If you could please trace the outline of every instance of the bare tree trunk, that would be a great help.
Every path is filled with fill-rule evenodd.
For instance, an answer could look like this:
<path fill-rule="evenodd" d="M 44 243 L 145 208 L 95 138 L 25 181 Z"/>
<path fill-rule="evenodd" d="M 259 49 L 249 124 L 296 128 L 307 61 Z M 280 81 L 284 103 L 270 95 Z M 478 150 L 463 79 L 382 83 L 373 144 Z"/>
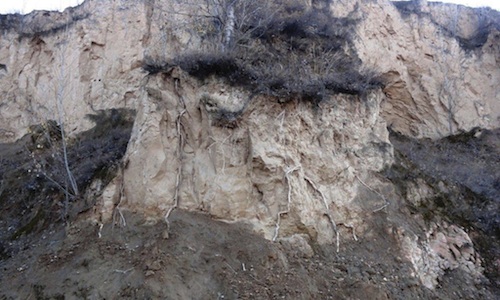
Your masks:
<path fill-rule="evenodd" d="M 61 52 L 61 64 L 57 89 L 56 90 L 56 103 L 58 114 L 58 121 L 60 128 L 62 142 L 63 160 L 64 165 L 68 180 L 72 191 L 74 196 L 78 196 L 79 193 L 77 184 L 75 179 L 69 166 L 69 162 L 67 152 L 67 147 L 64 126 L 64 114 L 63 101 L 65 97 L 65 88 L 66 90 L 65 81 L 65 77 L 67 76 L 65 73 L 65 57 L 67 44 L 63 44 L 64 49 Z M 69 43 L 68 39 L 65 43 Z"/>
<path fill-rule="evenodd" d="M 233 3 L 229 3 L 227 9 L 227 19 L 224 28 L 223 50 L 227 50 L 230 46 L 234 32 L 235 23 L 235 19 L 234 8 Z"/>

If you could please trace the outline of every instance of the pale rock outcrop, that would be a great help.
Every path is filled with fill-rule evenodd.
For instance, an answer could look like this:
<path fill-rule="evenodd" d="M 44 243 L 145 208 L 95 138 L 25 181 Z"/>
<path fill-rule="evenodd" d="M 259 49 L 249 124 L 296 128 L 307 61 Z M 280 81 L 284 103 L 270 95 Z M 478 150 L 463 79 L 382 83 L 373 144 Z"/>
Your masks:
<path fill-rule="evenodd" d="M 453 5 L 433 5 L 431 10 L 422 3 L 424 11 L 401 12 L 384 0 L 365 2 L 359 5 L 362 15 L 358 29 L 357 50 L 364 63 L 377 69 L 383 74 L 387 83 L 384 92 L 388 98 L 382 103 L 382 114 L 389 125 L 395 130 L 409 136 L 437 138 L 453 134 L 459 131 L 467 131 L 475 127 L 494 128 L 500 125 L 500 109 L 499 104 L 500 88 L 498 84 L 500 80 L 499 55 L 500 34 L 494 29 L 484 28 L 480 20 L 499 19 L 500 13 L 492 10 L 479 10 Z M 459 38 L 469 39 L 480 31 L 486 31 L 487 40 L 483 45 L 471 50 L 464 49 L 459 42 Z"/>
<path fill-rule="evenodd" d="M 250 101 L 248 92 L 222 84 L 216 80 L 204 86 L 175 69 L 172 74 L 151 76 L 143 90 L 137 118 L 127 156 L 128 164 L 124 172 L 124 183 L 127 207 L 139 210 L 147 210 L 154 214 L 164 214 L 179 201 L 179 207 L 205 211 L 218 218 L 228 221 L 245 221 L 251 223 L 269 239 L 304 232 L 322 242 L 333 242 L 335 236 L 329 215 L 337 223 L 352 223 L 356 228 L 364 225 L 362 219 L 356 219 L 356 209 L 352 203 L 361 180 L 366 180 L 369 171 L 378 171 L 392 163 L 392 151 L 385 122 L 380 117 L 380 102 L 383 96 L 380 92 L 372 92 L 363 100 L 353 96 L 338 95 L 314 108 L 308 103 L 296 101 L 280 103 L 268 97 L 258 96 Z M 279 231 L 276 224 L 280 213 Z M 246 108 L 239 117 L 242 106 Z"/>
<path fill-rule="evenodd" d="M 433 289 L 437 286 L 439 278 L 444 275 L 446 271 L 454 270 L 460 268 L 462 271 L 467 273 L 478 282 L 484 280 L 483 269 L 481 265 L 481 260 L 473 248 L 473 244 L 468 234 L 461 228 L 455 225 L 451 225 L 445 222 L 438 223 L 432 223 L 429 229 L 426 233 L 426 238 L 422 240 L 416 235 L 410 231 L 399 228 L 397 232 L 398 238 L 401 244 L 403 252 L 413 265 L 417 276 L 421 280 L 422 284 L 428 288 Z"/>
<path fill-rule="evenodd" d="M 93 124 L 83 117 L 96 110 L 120 107 L 134 108 L 137 90 L 144 75 L 140 67 L 143 54 L 143 45 L 147 31 L 146 6 L 122 1 L 103 5 L 98 1 L 86 1 L 77 8 L 69 8 L 64 13 L 52 12 L 34 12 L 15 21 L 7 20 L 8 28 L 2 28 L 2 37 L 0 41 L 0 64 L 2 71 L 0 78 L 0 88 L 3 92 L 2 103 L 0 107 L 0 142 L 12 142 L 24 135 L 29 125 L 43 122 L 48 119 L 62 120 L 66 125 L 66 130 L 71 134 L 88 129 Z"/>
<path fill-rule="evenodd" d="M 10 28 L 3 28 L 0 51 L 0 85 L 5 94 L 0 114 L 2 121 L 0 132 L 0 141 L 12 141 L 23 135 L 29 125 L 50 118 L 58 118 L 57 99 L 62 99 L 62 114 L 70 132 L 78 132 L 92 125 L 82 117 L 94 110 L 113 107 L 134 107 L 143 75 L 140 66 L 144 54 L 169 58 L 182 51 L 196 49 L 200 41 L 196 33 L 178 25 L 189 21 L 183 12 L 188 8 L 176 3 L 122 1 L 103 6 L 96 1 L 88 0 L 78 7 L 67 10 L 63 13 L 49 12 L 35 12 L 20 19 L 9 20 Z M 499 125 L 499 90 L 500 33 L 490 26 L 498 17 L 498 12 L 483 9 L 479 10 L 453 5 L 438 5 L 421 3 L 421 12 L 402 13 L 386 0 L 355 2 L 335 2 L 331 4 L 332 15 L 343 17 L 347 16 L 360 19 L 356 49 L 366 66 L 374 67 L 383 74 L 388 83 L 384 90 L 386 98 L 382 103 L 382 114 L 389 125 L 394 129 L 408 135 L 435 138 L 475 127 L 493 128 Z M 462 48 L 458 39 L 470 39 L 479 33 L 486 34 L 485 44 L 471 51 Z"/>

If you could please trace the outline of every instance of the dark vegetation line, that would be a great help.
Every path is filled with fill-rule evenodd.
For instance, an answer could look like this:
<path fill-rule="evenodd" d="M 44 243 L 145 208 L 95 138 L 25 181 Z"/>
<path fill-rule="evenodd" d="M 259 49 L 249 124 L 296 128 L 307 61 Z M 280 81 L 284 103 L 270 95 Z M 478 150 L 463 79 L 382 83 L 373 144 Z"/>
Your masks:
<path fill-rule="evenodd" d="M 81 9 L 80 6 L 76 7 L 70 7 L 64 12 L 52 12 L 47 11 L 42 13 L 36 12 L 25 15 L 17 14 L 0 14 L 0 31 L 3 33 L 10 31 L 17 33 L 19 41 L 25 38 L 42 37 L 58 34 L 72 26 L 79 21 L 89 18 L 91 14 Z"/>
<path fill-rule="evenodd" d="M 152 74 L 169 71 L 174 67 L 179 67 L 191 75 L 203 81 L 212 76 L 223 78 L 231 85 L 242 86 L 256 94 L 263 94 L 278 97 L 283 101 L 298 99 L 317 103 L 329 95 L 339 93 L 354 95 L 362 95 L 383 85 L 373 70 L 364 69 L 354 47 L 354 40 L 358 21 L 352 17 L 334 18 L 327 9 L 308 8 L 302 4 L 286 4 L 273 0 L 271 4 L 256 0 L 251 6 L 244 1 L 220 1 L 234 6 L 235 29 L 232 41 L 226 45 L 222 43 L 227 25 L 227 6 L 222 7 L 219 14 L 200 17 L 193 16 L 191 26 L 198 28 L 206 28 L 205 32 L 198 33 L 202 41 L 201 50 L 182 53 L 171 59 L 164 56 L 145 56 L 143 69 Z"/>

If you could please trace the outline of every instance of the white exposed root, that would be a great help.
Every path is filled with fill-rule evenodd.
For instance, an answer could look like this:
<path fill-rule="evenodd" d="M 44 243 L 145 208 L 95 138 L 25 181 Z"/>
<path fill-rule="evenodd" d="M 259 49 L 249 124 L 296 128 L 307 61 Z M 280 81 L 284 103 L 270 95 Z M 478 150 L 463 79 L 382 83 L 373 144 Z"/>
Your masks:
<path fill-rule="evenodd" d="M 122 212 L 121 213 L 121 209 L 118 208 L 117 210 L 120 216 L 120 224 L 124 227 L 128 226 L 127 225 L 126 220 Z"/>
<path fill-rule="evenodd" d="M 382 210 L 388 206 L 389 204 L 387 201 L 384 205 L 372 211 L 374 213 L 375 213 Z"/>
<path fill-rule="evenodd" d="M 283 131 L 283 127 L 285 119 L 285 110 L 283 110 L 277 117 L 277 119 L 281 119 L 280 124 L 280 130 L 278 131 L 282 132 Z"/>
<path fill-rule="evenodd" d="M 124 227 L 128 226 L 127 225 L 126 220 L 121 210 L 121 204 L 124 197 L 124 181 L 123 183 L 124 177 L 124 170 L 122 166 L 121 171 L 120 186 L 119 201 L 116 205 L 114 210 L 113 217 L 113 224 L 115 224 L 116 213 L 118 213 L 120 217 L 120 225 Z"/>
<path fill-rule="evenodd" d="M 104 224 L 102 223 L 100 223 L 99 226 L 98 234 L 98 238 L 101 238 L 102 236 L 102 231 Z"/>
<path fill-rule="evenodd" d="M 330 212 L 330 208 L 329 207 L 328 202 L 324 194 L 316 185 L 312 179 L 311 179 L 306 176 L 304 178 L 311 186 L 315 191 L 319 193 L 322 199 L 323 204 L 325 208 L 325 214 L 328 218 L 336 237 L 336 240 L 337 252 L 339 252 L 340 243 L 339 236 L 339 232 L 338 232 L 336 224 L 333 217 Z"/>
<path fill-rule="evenodd" d="M 221 156 L 222 158 L 222 165 L 221 174 L 225 176 L 226 158 L 225 160 L 226 155 L 224 149 L 224 145 L 226 144 L 227 140 L 231 138 L 232 136 L 232 134 L 230 134 L 222 140 L 217 140 L 212 137 L 209 137 L 214 141 L 206 148 L 209 149 L 214 146 L 218 146 L 216 145 L 219 144 L 221 145 L 220 150 L 222 154 Z M 213 161 L 214 168 L 216 168 L 216 165 Z M 216 173 L 218 173 L 217 171 L 216 169 Z M 216 150 L 217 152 L 217 147 Z"/>
<path fill-rule="evenodd" d="M 277 220 L 275 226 L 275 233 L 272 240 L 274 242 L 277 238 L 279 233 L 281 218 L 284 215 L 289 213 L 290 212 L 291 204 L 291 191 L 292 187 L 291 186 L 291 182 L 289 176 L 291 173 L 300 169 L 300 166 L 296 166 L 296 167 L 289 169 L 285 172 L 285 178 L 287 182 L 288 186 L 287 201 L 287 206 L 286 210 L 280 211 L 278 212 L 277 216 Z"/>
<path fill-rule="evenodd" d="M 385 208 L 390 204 L 388 200 L 379 192 L 369 186 L 364 182 L 355 174 L 356 179 L 367 188 L 379 196 L 385 203 L 384 205 L 379 208 L 376 209 L 372 211 L 374 213 L 382 210 Z"/>
<path fill-rule="evenodd" d="M 340 236 L 338 230 L 336 233 L 336 252 L 338 253 L 340 250 Z"/>
<path fill-rule="evenodd" d="M 355 228 L 354 225 L 350 224 L 341 223 L 343 224 L 340 224 L 347 228 L 351 228 L 353 236 L 353 239 L 356 241 L 358 241 L 358 238 L 355 232 Z"/>
<path fill-rule="evenodd" d="M 286 116 L 286 112 L 284 109 L 276 118 L 277 121 L 279 121 L 279 129 L 277 133 L 277 138 L 280 143 L 283 143 L 285 140 L 284 133 L 284 129 L 283 129 L 285 121 Z"/>
<path fill-rule="evenodd" d="M 179 166 L 177 172 L 175 188 L 174 194 L 173 205 L 167 212 L 164 218 L 167 225 L 167 235 L 170 231 L 170 225 L 169 218 L 171 213 L 178 207 L 179 203 L 179 191 L 181 182 L 182 168 L 182 152 L 184 145 L 185 139 L 184 141 L 184 136 L 182 132 L 182 126 L 181 121 L 182 117 L 186 112 L 185 107 L 179 114 L 176 121 L 176 128 L 177 134 L 179 138 L 178 152 L 179 160 Z"/>

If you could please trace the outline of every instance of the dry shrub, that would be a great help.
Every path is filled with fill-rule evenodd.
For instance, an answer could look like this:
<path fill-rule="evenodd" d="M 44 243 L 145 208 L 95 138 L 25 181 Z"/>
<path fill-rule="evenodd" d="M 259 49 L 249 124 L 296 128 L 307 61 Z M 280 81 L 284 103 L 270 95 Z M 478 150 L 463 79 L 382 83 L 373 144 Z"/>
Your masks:
<path fill-rule="evenodd" d="M 49 121 L 44 124 L 30 126 L 30 133 L 14 143 L 8 144 L 0 144 L 0 209 L 3 213 L 2 217 L 12 229 L 6 237 L 7 231 L 0 234 L 0 240 L 8 238 L 13 239 L 59 220 L 65 220 L 93 206 L 94 202 L 87 202 L 85 198 L 72 195 L 67 195 L 70 190 L 62 152 L 60 128 L 55 121 Z M 111 109 L 88 116 L 97 125 L 91 129 L 78 134 L 67 142 L 68 162 L 79 189 L 84 192 L 94 180 L 100 179 L 104 187 L 114 177 L 129 142 L 135 112 L 127 109 Z"/>
<path fill-rule="evenodd" d="M 193 76 L 203 80 L 211 76 L 224 77 L 229 84 L 244 86 L 253 92 L 271 95 L 286 100 L 296 98 L 316 102 L 320 101 L 329 94 L 340 93 L 360 95 L 381 85 L 374 71 L 362 70 L 361 62 L 356 53 L 353 42 L 355 36 L 357 21 L 350 18 L 335 18 L 327 11 L 321 9 L 307 8 L 298 2 L 271 1 L 217 0 L 206 0 L 207 9 L 202 18 L 195 18 L 196 27 L 207 28 L 203 34 L 201 51 L 184 53 L 170 60 L 159 58 L 145 57 L 144 69 L 151 73 L 166 71 L 174 66 L 178 66 Z M 231 39 L 225 39 L 232 15 L 235 20 Z M 228 14 L 229 6 L 233 11 Z"/>

